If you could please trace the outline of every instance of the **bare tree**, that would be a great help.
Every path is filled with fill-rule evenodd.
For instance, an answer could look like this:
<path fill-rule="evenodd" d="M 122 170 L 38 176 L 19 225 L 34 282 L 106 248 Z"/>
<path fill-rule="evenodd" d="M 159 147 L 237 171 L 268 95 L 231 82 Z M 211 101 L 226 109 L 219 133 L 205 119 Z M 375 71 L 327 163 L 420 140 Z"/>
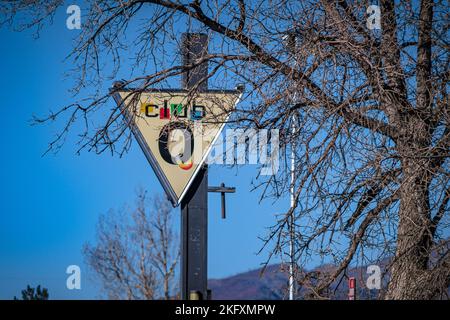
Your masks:
<path fill-rule="evenodd" d="M 100 152 L 107 150 L 122 155 L 130 147 L 131 135 L 118 107 L 109 98 L 111 93 L 124 87 L 133 87 L 136 94 L 149 88 L 167 87 L 181 74 L 206 61 L 210 65 L 208 77 L 210 87 L 245 83 L 249 90 L 231 120 L 231 125 L 247 128 L 278 128 L 286 161 L 285 168 L 267 179 L 258 176 L 256 187 L 261 187 L 263 197 L 279 197 L 290 188 L 288 158 L 291 145 L 295 145 L 297 160 L 295 208 L 280 216 L 266 239 L 266 244 L 274 254 L 282 253 L 286 245 L 285 233 L 290 216 L 295 219 L 297 257 L 300 269 L 312 256 L 319 255 L 338 266 L 335 270 L 319 276 L 298 275 L 298 281 L 310 288 L 314 297 L 329 297 L 328 288 L 333 281 L 345 276 L 350 265 L 376 263 L 389 256 L 393 257 L 388 268 L 390 279 L 386 299 L 432 299 L 447 289 L 450 279 L 450 257 L 448 249 L 449 173 L 449 131 L 448 86 L 449 73 L 448 2 L 439 0 L 399 1 L 381 0 L 377 2 L 381 13 L 381 29 L 367 28 L 369 1 L 331 0 L 266 0 L 184 1 L 160 0 L 98 1 L 92 0 L 84 17 L 82 31 L 71 57 L 78 68 L 79 89 L 84 100 L 61 108 L 46 117 L 35 119 L 38 124 L 67 116 L 66 126 L 50 145 L 50 150 L 57 150 L 75 122 L 82 124 L 80 148 Z M 61 1 L 9 1 L 0 3 L 2 22 L 38 27 L 54 14 Z M 176 57 L 180 31 L 208 32 L 210 39 L 210 54 L 191 65 L 181 66 Z M 113 78 L 131 55 L 135 64 L 124 83 L 111 92 L 105 92 L 104 80 Z M 88 85 L 96 87 L 100 93 L 93 96 L 83 95 L 83 88 Z M 297 131 L 288 130 L 295 113 Z"/>
<path fill-rule="evenodd" d="M 94 245 L 86 244 L 83 251 L 87 261 L 100 279 L 109 299 L 172 299 L 176 297 L 178 288 L 175 276 L 176 268 L 179 261 L 179 243 L 177 235 L 174 231 L 172 216 L 173 210 L 169 202 L 158 197 L 148 199 L 145 191 L 139 191 L 137 199 L 136 208 L 131 210 L 128 208 L 117 211 L 111 210 L 106 214 L 100 216 L 97 228 L 97 241 Z"/>

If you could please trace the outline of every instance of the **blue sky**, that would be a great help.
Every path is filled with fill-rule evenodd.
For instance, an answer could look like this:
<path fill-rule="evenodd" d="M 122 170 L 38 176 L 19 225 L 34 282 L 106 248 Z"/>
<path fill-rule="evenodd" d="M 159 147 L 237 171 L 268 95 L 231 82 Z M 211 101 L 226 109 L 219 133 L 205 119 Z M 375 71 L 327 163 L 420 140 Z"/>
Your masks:
<path fill-rule="evenodd" d="M 97 155 L 85 152 L 78 156 L 71 136 L 59 154 L 42 156 L 49 142 L 61 124 L 37 126 L 30 126 L 30 120 L 33 114 L 44 115 L 48 110 L 75 101 L 68 91 L 73 83 L 63 75 L 72 66 L 63 60 L 72 48 L 72 40 L 78 31 L 68 30 L 65 26 L 66 15 L 61 9 L 53 24 L 44 29 L 39 39 L 34 39 L 33 33 L 28 31 L 17 33 L 6 28 L 0 29 L 0 71 L 0 99 L 1 103 L 0 132 L 1 149 L 0 186 L 0 299 L 10 299 L 28 284 L 35 286 L 40 284 L 48 288 L 52 299 L 89 299 L 99 297 L 100 292 L 81 256 L 82 244 L 94 241 L 96 224 L 99 214 L 134 201 L 136 188 L 142 187 L 159 193 L 163 191 L 137 144 L 133 143 L 131 151 L 122 158 L 112 156 L 108 153 Z M 256 176 L 256 167 L 250 165 L 236 169 L 230 169 L 215 165 L 210 168 L 209 177 L 210 185 L 224 184 L 237 187 L 237 193 L 227 198 L 227 220 L 220 220 L 220 197 L 216 194 L 209 195 L 209 278 L 223 277 L 258 267 L 266 255 L 255 255 L 263 243 L 257 237 L 266 234 L 266 228 L 274 223 L 274 213 L 286 211 L 289 204 L 288 199 L 281 199 L 274 206 L 270 200 L 258 206 L 259 192 L 250 193 L 252 177 Z M 80 265 L 82 273 L 82 290 L 66 290 L 66 267 L 72 264 Z"/>

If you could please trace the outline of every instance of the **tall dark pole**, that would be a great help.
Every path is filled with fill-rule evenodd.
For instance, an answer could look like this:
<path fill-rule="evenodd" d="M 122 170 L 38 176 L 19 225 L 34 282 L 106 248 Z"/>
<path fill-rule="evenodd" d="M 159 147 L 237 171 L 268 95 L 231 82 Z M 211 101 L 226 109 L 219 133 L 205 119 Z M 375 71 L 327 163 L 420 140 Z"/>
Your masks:
<path fill-rule="evenodd" d="M 207 205 L 208 183 L 207 167 L 205 164 L 198 173 L 181 203 L 181 299 L 207 299 L 208 295 L 207 290 L 207 227 L 208 223 L 207 216 Z M 190 33 L 183 34 L 181 51 L 182 51 L 184 65 L 190 65 L 206 54 L 208 49 L 208 39 L 206 34 Z M 182 86 L 186 89 L 190 89 L 208 76 L 208 65 L 206 62 L 184 73 Z M 208 87 L 207 80 L 199 85 L 198 91 L 207 91 Z"/>

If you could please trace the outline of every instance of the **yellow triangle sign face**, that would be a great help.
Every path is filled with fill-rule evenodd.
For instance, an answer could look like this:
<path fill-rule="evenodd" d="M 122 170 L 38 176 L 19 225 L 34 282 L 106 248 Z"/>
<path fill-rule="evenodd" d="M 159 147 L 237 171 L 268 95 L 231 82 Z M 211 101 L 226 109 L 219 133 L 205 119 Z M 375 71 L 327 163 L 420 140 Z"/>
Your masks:
<path fill-rule="evenodd" d="M 114 98 L 121 108 L 137 140 L 173 205 L 178 206 L 205 160 L 214 143 L 221 132 L 230 114 L 234 110 L 242 92 L 235 90 L 213 90 L 189 96 L 187 90 L 155 90 L 137 93 L 131 90 L 124 90 L 115 93 Z"/>

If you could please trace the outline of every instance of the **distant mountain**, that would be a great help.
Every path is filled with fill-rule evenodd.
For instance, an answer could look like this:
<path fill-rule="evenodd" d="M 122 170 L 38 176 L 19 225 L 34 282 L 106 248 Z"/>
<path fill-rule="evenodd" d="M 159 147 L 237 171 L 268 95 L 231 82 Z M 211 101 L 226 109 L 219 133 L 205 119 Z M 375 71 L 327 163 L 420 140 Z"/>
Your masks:
<path fill-rule="evenodd" d="M 212 291 L 212 298 L 215 300 L 229 300 L 233 299 L 246 300 L 276 300 L 283 299 L 284 295 L 283 291 L 286 287 L 288 278 L 285 272 L 280 271 L 281 265 L 275 264 L 267 267 L 262 277 L 260 277 L 261 268 L 242 273 L 229 277 L 221 279 L 210 279 L 207 284 Z"/>
<path fill-rule="evenodd" d="M 207 284 L 212 291 L 212 298 L 216 300 L 242 299 L 243 300 L 275 300 L 287 298 L 288 278 L 287 265 L 275 264 L 266 267 L 264 272 L 261 276 L 261 268 L 242 273 L 222 279 L 210 279 Z M 347 277 L 355 277 L 356 281 L 356 298 L 361 300 L 366 299 L 377 299 L 381 290 L 369 290 L 366 286 L 366 282 L 369 275 L 367 273 L 367 265 L 355 268 L 351 268 L 347 270 Z M 348 285 L 347 278 L 339 277 L 330 287 L 328 294 L 331 299 L 342 300 L 348 299 Z M 450 250 L 450 240 L 443 240 L 443 253 L 437 251 L 432 254 L 431 261 L 433 263 L 439 259 L 444 254 Z M 337 267 L 330 264 L 325 264 L 309 271 L 320 273 L 326 273 L 333 272 Z M 391 259 L 386 258 L 377 264 L 380 266 L 382 275 Z M 305 288 L 301 288 L 296 296 L 302 297 L 308 293 Z M 381 286 L 383 291 L 387 286 L 387 280 L 389 273 L 383 279 Z M 450 296 L 450 286 L 447 291 L 448 296 Z"/>
<path fill-rule="evenodd" d="M 288 275 L 281 264 L 275 264 L 266 267 L 264 272 L 261 276 L 261 269 L 257 269 L 242 273 L 222 279 L 210 279 L 207 284 L 212 291 L 212 298 L 216 300 L 229 300 L 233 299 L 244 300 L 278 300 L 287 298 Z M 357 295 L 358 299 L 376 299 L 379 290 L 369 290 L 365 288 L 365 283 L 361 280 L 366 278 L 366 267 L 360 267 L 348 270 L 348 275 L 356 277 L 357 281 Z M 333 299 L 341 300 L 348 299 L 348 288 L 346 280 L 342 280 L 341 283 L 334 283 L 331 288 L 330 292 Z M 331 272 L 335 267 L 331 265 L 323 265 L 312 270 L 319 272 Z M 306 293 L 305 289 L 301 289 L 298 296 L 302 296 Z"/>

